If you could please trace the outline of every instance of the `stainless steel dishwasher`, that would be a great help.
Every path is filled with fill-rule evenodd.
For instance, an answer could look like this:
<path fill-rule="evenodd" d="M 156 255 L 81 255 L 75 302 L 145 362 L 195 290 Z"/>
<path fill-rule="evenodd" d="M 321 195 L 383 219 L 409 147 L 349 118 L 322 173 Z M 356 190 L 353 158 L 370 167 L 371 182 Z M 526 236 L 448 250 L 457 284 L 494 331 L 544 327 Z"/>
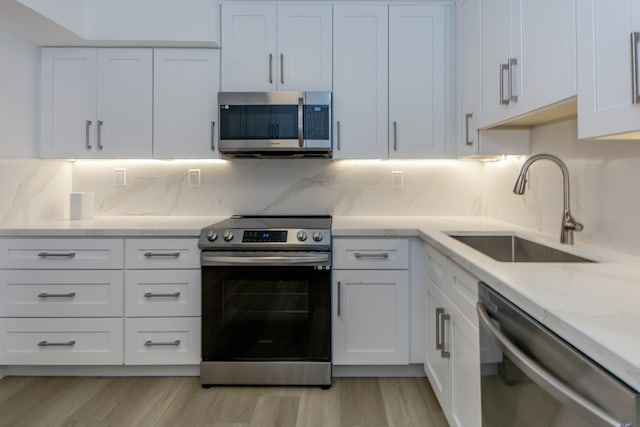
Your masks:
<path fill-rule="evenodd" d="M 638 426 L 639 400 L 636 392 L 485 284 L 481 282 L 479 286 L 479 300 L 477 308 L 479 318 L 481 361 L 482 427 L 520 427 L 537 426 L 541 427 Z"/>

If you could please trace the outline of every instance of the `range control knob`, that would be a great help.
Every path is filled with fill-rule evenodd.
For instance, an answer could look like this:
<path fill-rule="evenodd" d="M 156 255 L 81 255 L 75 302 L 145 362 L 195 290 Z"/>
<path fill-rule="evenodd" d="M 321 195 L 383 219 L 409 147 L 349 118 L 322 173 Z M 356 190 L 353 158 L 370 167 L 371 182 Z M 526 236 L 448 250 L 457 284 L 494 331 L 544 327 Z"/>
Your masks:
<path fill-rule="evenodd" d="M 209 230 L 207 234 L 207 240 L 212 242 L 218 239 L 218 235 L 215 230 Z"/>
<path fill-rule="evenodd" d="M 321 232 L 317 231 L 313 233 L 312 237 L 314 241 L 319 242 L 323 240 L 323 235 Z"/>
<path fill-rule="evenodd" d="M 307 233 L 304 231 L 298 231 L 297 235 L 297 239 L 302 242 L 306 241 L 307 239 Z"/>
<path fill-rule="evenodd" d="M 223 234 L 223 239 L 226 241 L 230 241 L 234 238 L 234 234 L 232 230 L 225 230 Z"/>

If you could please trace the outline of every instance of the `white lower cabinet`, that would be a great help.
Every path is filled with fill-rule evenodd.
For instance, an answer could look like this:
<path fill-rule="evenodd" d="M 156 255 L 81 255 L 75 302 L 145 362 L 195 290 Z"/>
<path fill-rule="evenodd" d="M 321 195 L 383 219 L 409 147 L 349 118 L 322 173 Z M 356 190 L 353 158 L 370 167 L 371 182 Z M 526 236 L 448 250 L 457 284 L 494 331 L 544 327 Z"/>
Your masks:
<path fill-rule="evenodd" d="M 184 318 L 127 318 L 125 322 L 125 351 L 124 364 L 129 365 L 194 365 L 200 363 L 200 317 L 186 317 Z"/>
<path fill-rule="evenodd" d="M 426 348 L 425 373 L 429 379 L 436 396 L 450 425 L 461 427 L 481 426 L 480 362 L 479 351 L 479 333 L 475 316 L 470 318 L 472 304 L 468 304 L 471 299 L 477 298 L 477 289 L 472 288 L 473 284 L 477 286 L 477 282 L 469 273 L 446 258 L 429 246 L 425 245 L 426 265 L 425 289 L 426 325 Z"/>

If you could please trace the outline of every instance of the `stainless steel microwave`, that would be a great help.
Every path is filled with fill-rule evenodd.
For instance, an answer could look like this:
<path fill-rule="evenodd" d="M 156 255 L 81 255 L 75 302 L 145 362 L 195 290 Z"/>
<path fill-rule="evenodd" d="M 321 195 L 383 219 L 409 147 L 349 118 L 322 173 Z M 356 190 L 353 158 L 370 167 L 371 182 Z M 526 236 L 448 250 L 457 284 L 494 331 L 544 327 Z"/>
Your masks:
<path fill-rule="evenodd" d="M 218 97 L 219 105 L 219 152 L 226 157 L 319 157 L 330 158 L 332 153 L 331 130 L 332 92 L 220 92 Z"/>

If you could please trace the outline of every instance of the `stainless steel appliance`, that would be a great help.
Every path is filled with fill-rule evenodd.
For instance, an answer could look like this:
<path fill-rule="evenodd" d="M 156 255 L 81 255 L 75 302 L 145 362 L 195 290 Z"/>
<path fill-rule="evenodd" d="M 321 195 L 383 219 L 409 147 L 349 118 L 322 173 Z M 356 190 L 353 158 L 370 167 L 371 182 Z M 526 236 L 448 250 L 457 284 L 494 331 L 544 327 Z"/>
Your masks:
<path fill-rule="evenodd" d="M 510 426 L 579 427 L 600 426 L 638 426 L 640 405 L 637 393 L 556 335 L 485 284 L 480 282 L 477 308 L 480 328 L 482 415 L 482 427 Z"/>
<path fill-rule="evenodd" d="M 327 387 L 331 385 L 331 218 L 326 216 L 234 216 L 229 219 L 202 229 L 200 238 L 202 281 L 202 357 L 200 378 L 202 386 L 229 384 L 316 385 Z"/>
<path fill-rule="evenodd" d="M 219 103 L 219 150 L 222 155 L 228 157 L 321 157 L 330 158 L 332 153 L 331 132 L 331 92 L 220 92 L 218 97 Z"/>

